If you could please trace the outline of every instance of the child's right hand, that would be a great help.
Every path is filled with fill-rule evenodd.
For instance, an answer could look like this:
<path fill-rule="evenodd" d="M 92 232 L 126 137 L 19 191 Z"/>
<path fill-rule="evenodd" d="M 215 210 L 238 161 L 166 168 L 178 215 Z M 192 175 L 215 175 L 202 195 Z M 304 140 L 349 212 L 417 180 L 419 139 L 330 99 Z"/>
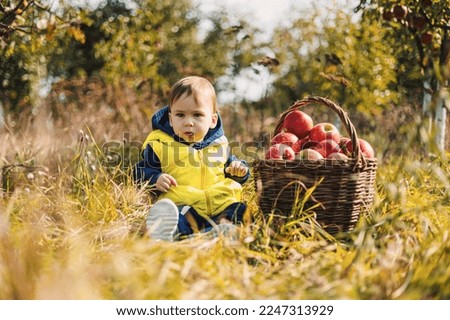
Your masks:
<path fill-rule="evenodd" d="M 177 186 L 177 182 L 176 182 L 175 178 L 168 174 L 164 173 L 160 175 L 155 185 L 157 189 L 158 190 L 162 192 L 167 192 L 170 188 L 172 186 Z"/>

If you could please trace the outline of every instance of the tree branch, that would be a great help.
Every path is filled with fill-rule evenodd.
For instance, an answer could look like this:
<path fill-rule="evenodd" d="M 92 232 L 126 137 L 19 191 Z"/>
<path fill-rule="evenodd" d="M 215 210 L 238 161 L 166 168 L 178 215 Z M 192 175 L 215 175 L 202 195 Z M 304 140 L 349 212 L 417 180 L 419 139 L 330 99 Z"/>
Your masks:
<path fill-rule="evenodd" d="M 434 24 L 434 26 L 440 28 L 444 30 L 450 31 L 450 27 L 449 25 L 441 24 Z"/>
<path fill-rule="evenodd" d="M 49 9 L 49 7 L 44 5 L 37 1 L 34 0 L 32 1 L 36 7 L 42 10 L 44 10 L 48 11 Z"/>
<path fill-rule="evenodd" d="M 0 38 L 7 37 L 11 32 L 18 31 L 26 33 L 30 33 L 33 31 L 34 25 L 28 26 L 15 26 L 14 22 L 19 14 L 20 15 L 31 7 L 35 7 L 36 9 L 45 11 L 51 14 L 53 14 L 49 6 L 44 5 L 37 1 L 33 0 L 22 0 L 17 3 L 14 8 L 10 9 L 6 9 L 3 4 L 0 4 L 0 12 L 5 12 L 0 18 Z M 60 19 L 61 21 L 66 22 L 61 18 L 55 14 L 56 18 Z"/>
<path fill-rule="evenodd" d="M 28 2 L 25 1 L 27 0 L 20 0 L 18 4 L 16 6 L 12 11 L 13 13 L 17 15 L 17 14 L 21 14 L 26 7 L 28 6 Z"/>

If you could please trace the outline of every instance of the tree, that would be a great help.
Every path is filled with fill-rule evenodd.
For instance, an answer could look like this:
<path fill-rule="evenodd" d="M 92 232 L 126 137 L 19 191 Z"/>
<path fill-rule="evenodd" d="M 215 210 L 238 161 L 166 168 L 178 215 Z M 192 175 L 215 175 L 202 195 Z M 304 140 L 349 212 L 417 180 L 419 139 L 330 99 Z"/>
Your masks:
<path fill-rule="evenodd" d="M 26 23 L 30 16 L 41 9 L 34 1 L 2 1 L 0 4 L 0 107 L 7 109 L 11 109 L 22 101 L 27 98 L 31 85 L 28 76 L 27 63 L 29 56 L 26 54 L 29 49 L 20 42 L 16 40 L 17 33 L 24 34 L 27 39 L 33 30 L 33 26 Z"/>
<path fill-rule="evenodd" d="M 374 125 L 373 119 L 398 98 L 395 89 L 395 72 L 393 68 L 395 61 L 391 47 L 385 45 L 383 32 L 379 30 L 377 24 L 369 21 L 355 20 L 354 14 L 341 9 L 326 11 L 334 13 L 321 20 L 321 26 L 316 23 L 320 10 L 315 10 L 303 15 L 286 28 L 276 30 L 273 41 L 273 50 L 280 61 L 280 72 L 277 79 L 274 83 L 275 90 L 280 102 L 284 109 L 294 101 L 308 95 L 318 95 L 327 97 L 335 101 L 350 112 L 365 115 L 365 122 Z"/>
<path fill-rule="evenodd" d="M 47 10 L 47 9 L 34 0 L 29 1 L 25 0 L 21 0 L 19 1 L 4 1 L 0 2 L 0 37 L 2 41 L 6 38 L 9 38 L 12 33 L 16 31 L 26 32 L 28 33 L 32 32 L 33 24 L 26 24 L 26 17 L 30 11 L 34 11 L 37 9 Z"/>
<path fill-rule="evenodd" d="M 230 43 L 233 35 L 228 33 L 224 23 L 224 16 L 215 16 L 210 19 L 211 27 L 203 37 L 199 36 L 200 15 L 190 0 L 173 1 L 169 0 L 147 0 L 136 3 L 136 8 L 131 17 L 125 16 L 119 16 L 104 23 L 102 27 L 108 38 L 102 41 L 96 45 L 97 53 L 105 62 L 100 74 L 109 82 L 118 84 L 125 81 L 128 86 L 139 86 L 146 82 L 155 94 L 166 97 L 166 92 L 170 85 L 183 76 L 191 74 L 201 75 L 212 78 L 216 78 L 223 74 L 229 65 Z"/>
<path fill-rule="evenodd" d="M 73 78 L 98 76 L 105 63 L 105 58 L 98 55 L 96 46 L 100 43 L 108 41 L 110 36 L 104 33 L 102 26 L 111 19 L 116 19 L 119 17 L 130 17 L 133 13 L 123 2 L 116 0 L 108 0 L 92 10 L 85 7 L 78 8 L 80 14 L 83 18 L 80 22 L 79 28 L 83 36 L 82 42 L 73 37 L 68 37 L 63 34 L 56 36 L 51 44 L 52 48 L 49 53 L 47 68 L 49 77 L 67 79 Z"/>
<path fill-rule="evenodd" d="M 70 7 L 65 5 L 64 1 L 55 1 L 51 7 L 34 0 L 22 0 L 18 1 L 0 1 L 0 106 L 13 113 L 17 113 L 26 106 L 32 104 L 40 85 L 40 81 L 47 77 L 45 67 L 49 50 L 52 50 L 50 45 L 57 34 L 63 33 L 80 41 L 84 41 L 84 35 L 79 28 L 80 20 L 79 12 Z"/>
<path fill-rule="evenodd" d="M 435 140 L 437 148 L 442 152 L 445 148 L 446 120 L 447 108 L 450 108 L 450 98 L 448 92 L 448 88 L 450 76 L 450 13 L 448 0 L 433 1 L 429 0 L 410 0 L 401 2 L 385 0 L 361 0 L 356 10 L 363 11 L 366 18 L 381 21 L 385 30 L 389 30 L 391 38 L 395 40 L 393 44 L 400 57 L 408 57 L 408 63 L 420 68 L 420 74 L 419 78 L 422 83 L 423 98 L 422 103 L 422 109 L 425 119 L 429 119 L 429 130 L 431 133 L 433 121 L 436 129 Z M 400 64 L 400 72 L 407 73 L 411 68 Z"/>

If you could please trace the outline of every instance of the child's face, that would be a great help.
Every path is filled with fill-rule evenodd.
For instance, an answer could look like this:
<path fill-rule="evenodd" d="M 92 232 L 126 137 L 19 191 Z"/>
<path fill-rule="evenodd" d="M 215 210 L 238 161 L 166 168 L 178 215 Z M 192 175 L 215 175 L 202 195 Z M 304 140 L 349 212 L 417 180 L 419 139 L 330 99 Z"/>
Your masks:
<path fill-rule="evenodd" d="M 187 142 L 199 142 L 203 140 L 209 129 L 213 128 L 216 126 L 218 118 L 217 114 L 213 112 L 213 108 L 210 101 L 202 97 L 198 97 L 198 104 L 196 103 L 194 98 L 192 95 L 188 96 L 185 93 L 181 98 L 174 102 L 171 108 L 169 118 L 170 124 L 176 134 Z"/>

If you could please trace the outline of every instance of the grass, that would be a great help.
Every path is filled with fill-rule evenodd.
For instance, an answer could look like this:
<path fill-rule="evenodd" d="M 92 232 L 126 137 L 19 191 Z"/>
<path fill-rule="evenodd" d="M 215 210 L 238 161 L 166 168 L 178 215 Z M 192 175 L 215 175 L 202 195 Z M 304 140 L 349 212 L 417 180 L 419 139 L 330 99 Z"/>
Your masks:
<path fill-rule="evenodd" d="M 244 193 L 253 222 L 244 230 L 240 243 L 231 243 L 225 238 L 207 239 L 201 237 L 177 243 L 150 242 L 143 234 L 143 224 L 152 200 L 149 191 L 136 189 L 129 177 L 129 163 L 136 160 L 132 158 L 113 163 L 110 155 L 102 151 L 90 134 L 81 133 L 81 138 L 72 141 L 62 134 L 51 137 L 8 134 L 1 152 L 3 192 L 0 202 L 0 299 L 450 299 L 450 181 L 450 164 L 448 159 L 423 157 L 413 155 L 393 157 L 379 165 L 377 180 L 377 195 L 372 213 L 362 218 L 356 229 L 345 235 L 325 237 L 319 233 L 305 234 L 293 230 L 278 237 L 272 236 L 260 215 L 252 183 L 246 185 Z"/>

